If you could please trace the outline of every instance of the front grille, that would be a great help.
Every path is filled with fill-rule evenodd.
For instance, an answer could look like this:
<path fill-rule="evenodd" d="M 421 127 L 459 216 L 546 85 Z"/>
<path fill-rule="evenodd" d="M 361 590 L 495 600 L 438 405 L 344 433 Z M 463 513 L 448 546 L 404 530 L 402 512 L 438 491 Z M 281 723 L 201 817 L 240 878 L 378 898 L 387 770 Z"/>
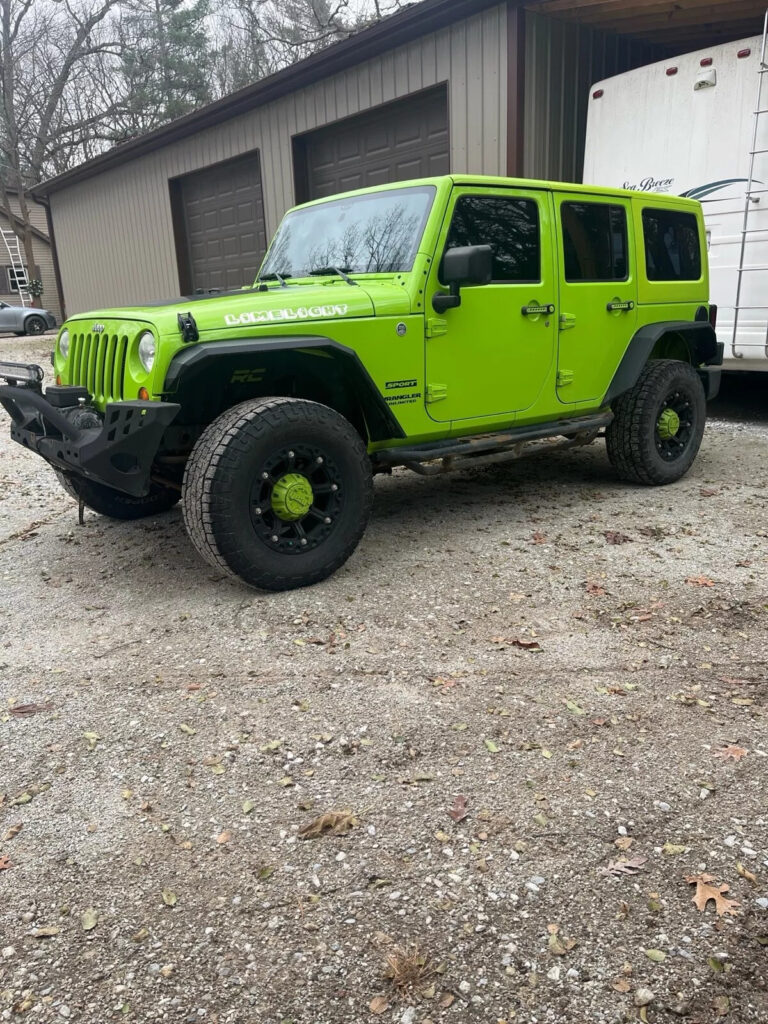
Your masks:
<path fill-rule="evenodd" d="M 81 386 L 86 388 L 97 404 L 122 400 L 124 396 L 124 381 L 128 344 L 128 337 L 124 335 L 112 334 L 106 333 L 72 333 L 70 340 L 70 383 L 75 386 Z"/>

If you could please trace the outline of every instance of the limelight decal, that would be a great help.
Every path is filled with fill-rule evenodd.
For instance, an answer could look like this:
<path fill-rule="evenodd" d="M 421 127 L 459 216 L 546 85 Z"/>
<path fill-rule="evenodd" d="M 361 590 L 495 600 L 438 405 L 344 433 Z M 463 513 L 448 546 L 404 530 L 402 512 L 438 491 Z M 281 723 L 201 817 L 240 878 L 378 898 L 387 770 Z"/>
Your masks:
<path fill-rule="evenodd" d="M 227 314 L 224 318 L 227 326 L 232 326 L 291 321 L 345 316 L 350 308 L 345 304 L 330 305 L 243 312 L 239 314 Z"/>

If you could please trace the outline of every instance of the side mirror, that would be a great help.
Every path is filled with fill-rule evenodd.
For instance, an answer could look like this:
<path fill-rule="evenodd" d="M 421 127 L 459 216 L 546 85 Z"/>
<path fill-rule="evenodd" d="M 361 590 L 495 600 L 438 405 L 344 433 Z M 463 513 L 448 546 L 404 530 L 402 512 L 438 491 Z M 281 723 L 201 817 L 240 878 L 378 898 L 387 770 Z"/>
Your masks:
<path fill-rule="evenodd" d="M 441 279 L 450 286 L 450 293 L 436 292 L 431 301 L 435 312 L 442 313 L 448 309 L 457 307 L 461 305 L 460 287 L 470 285 L 484 285 L 492 282 L 493 262 L 492 248 L 489 244 L 454 248 L 447 250 L 443 258 Z"/>

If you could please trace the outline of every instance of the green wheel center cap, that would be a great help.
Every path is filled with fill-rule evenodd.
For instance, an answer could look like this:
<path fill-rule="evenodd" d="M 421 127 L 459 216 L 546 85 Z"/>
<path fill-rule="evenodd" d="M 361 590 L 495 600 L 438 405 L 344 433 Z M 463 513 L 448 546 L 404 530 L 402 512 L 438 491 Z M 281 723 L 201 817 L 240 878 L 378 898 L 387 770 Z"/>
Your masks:
<path fill-rule="evenodd" d="M 678 414 L 671 408 L 667 408 L 661 414 L 658 420 L 657 427 L 659 437 L 663 440 L 668 440 L 677 436 L 680 429 L 680 419 Z"/>
<path fill-rule="evenodd" d="M 271 505 L 274 512 L 282 521 L 293 522 L 304 517 L 309 511 L 313 503 L 314 495 L 310 481 L 302 475 L 297 473 L 283 475 L 274 485 L 271 497 Z"/>

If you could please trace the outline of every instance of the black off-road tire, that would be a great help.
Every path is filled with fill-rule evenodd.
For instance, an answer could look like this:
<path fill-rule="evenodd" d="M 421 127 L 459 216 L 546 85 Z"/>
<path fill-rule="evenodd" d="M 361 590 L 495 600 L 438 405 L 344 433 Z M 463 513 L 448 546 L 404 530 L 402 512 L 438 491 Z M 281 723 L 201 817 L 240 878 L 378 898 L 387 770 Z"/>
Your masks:
<path fill-rule="evenodd" d="M 693 367 L 681 361 L 663 359 L 649 361 L 634 387 L 613 402 L 615 418 L 606 430 L 606 444 L 609 460 L 622 479 L 646 485 L 665 485 L 677 481 L 687 473 L 698 454 L 706 422 L 706 400 L 702 382 Z M 675 440 L 666 439 L 659 433 L 659 419 L 667 407 L 681 411 L 681 431 Z"/>
<path fill-rule="evenodd" d="M 139 498 L 131 496 L 85 478 L 72 476 L 56 470 L 56 475 L 64 490 L 78 502 L 82 500 L 86 506 L 96 513 L 116 520 L 133 520 L 163 513 L 171 509 L 181 498 L 180 492 L 154 483 L 148 496 Z"/>
<path fill-rule="evenodd" d="M 37 314 L 32 314 L 26 318 L 24 322 L 25 334 L 34 336 L 43 334 L 46 331 L 47 325 L 45 318 Z"/>
<path fill-rule="evenodd" d="M 212 566 L 261 590 L 280 591 L 313 585 L 327 578 L 344 564 L 355 549 L 367 525 L 373 501 L 372 469 L 365 445 L 358 432 L 343 416 L 322 404 L 300 399 L 274 397 L 250 400 L 229 409 L 209 425 L 196 444 L 185 469 L 182 505 L 185 526 L 198 553 Z M 285 459 L 295 459 L 297 472 L 304 473 L 322 498 L 312 497 L 312 507 L 324 501 L 330 514 L 327 519 L 310 512 L 298 524 L 281 522 L 265 496 L 275 483 L 268 468 L 286 465 Z M 303 533 L 305 522 L 309 539 Z"/>

